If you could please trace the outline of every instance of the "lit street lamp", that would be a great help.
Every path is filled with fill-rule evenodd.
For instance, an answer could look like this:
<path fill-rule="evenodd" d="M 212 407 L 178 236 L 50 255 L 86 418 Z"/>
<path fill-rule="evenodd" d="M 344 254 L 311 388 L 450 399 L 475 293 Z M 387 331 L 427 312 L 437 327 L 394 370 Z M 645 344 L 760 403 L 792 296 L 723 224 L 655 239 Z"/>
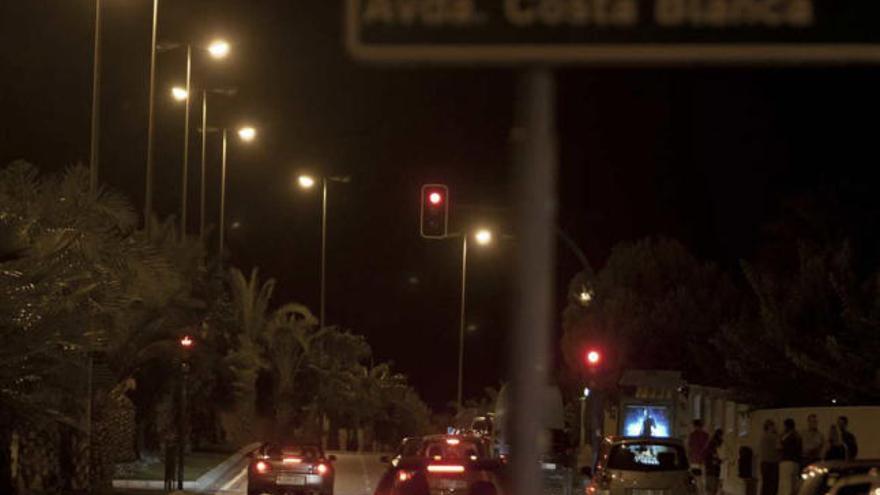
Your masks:
<path fill-rule="evenodd" d="M 467 265 L 468 239 L 469 235 L 465 232 L 462 236 L 462 262 L 461 285 L 460 320 L 458 368 L 457 399 L 457 404 L 460 410 L 463 403 L 463 378 L 464 356 L 464 341 L 466 326 L 466 309 Z M 491 231 L 482 227 L 473 233 L 474 239 L 479 246 L 488 246 L 493 241 L 493 235 Z M 429 202 L 434 200 L 429 197 Z"/>
<path fill-rule="evenodd" d="M 230 47 L 229 43 L 224 40 L 213 40 L 208 47 L 208 51 L 213 58 L 218 59 L 222 59 L 226 57 L 230 52 Z"/>
<path fill-rule="evenodd" d="M 344 183 L 348 183 L 351 178 L 346 176 L 338 177 L 325 177 L 323 176 L 319 178 L 322 186 L 322 203 L 321 226 L 321 250 L 320 273 L 320 292 L 319 315 L 319 328 L 323 328 L 326 323 L 325 317 L 326 297 L 326 245 L 327 223 L 328 189 L 327 185 L 329 181 Z M 299 187 L 305 190 L 311 190 L 316 184 L 318 179 L 309 175 L 300 175 L 297 179 Z"/>
<path fill-rule="evenodd" d="M 220 260 L 222 260 L 226 226 L 225 221 L 226 187 L 227 178 L 227 151 L 228 131 L 225 127 L 222 132 L 221 164 L 220 209 L 219 238 L 219 252 Z M 253 127 L 248 126 L 237 129 L 237 133 L 242 141 L 247 142 L 252 142 L 256 136 L 256 131 Z"/>
<path fill-rule="evenodd" d="M 253 127 L 249 126 L 245 126 L 238 130 L 238 134 L 241 140 L 246 142 L 250 142 L 254 140 L 256 136 L 256 131 Z"/>
<path fill-rule="evenodd" d="M 177 101 L 181 102 L 186 100 L 188 97 L 188 90 L 182 87 L 176 86 L 172 88 L 171 93 L 172 97 Z"/>

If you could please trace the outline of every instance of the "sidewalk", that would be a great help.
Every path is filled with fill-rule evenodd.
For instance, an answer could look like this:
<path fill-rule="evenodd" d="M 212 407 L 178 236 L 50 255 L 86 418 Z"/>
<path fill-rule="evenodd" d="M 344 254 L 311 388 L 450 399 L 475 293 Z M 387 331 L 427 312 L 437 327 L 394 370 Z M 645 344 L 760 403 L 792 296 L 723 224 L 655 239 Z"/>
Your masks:
<path fill-rule="evenodd" d="M 212 485 L 232 467 L 240 461 L 248 453 L 259 447 L 260 443 L 256 442 L 243 447 L 220 463 L 200 476 L 196 480 L 184 481 L 183 485 L 183 489 L 187 491 L 201 491 Z M 147 490 L 164 490 L 165 487 L 164 480 L 149 480 L 119 479 L 112 482 L 113 488 L 120 489 Z"/>

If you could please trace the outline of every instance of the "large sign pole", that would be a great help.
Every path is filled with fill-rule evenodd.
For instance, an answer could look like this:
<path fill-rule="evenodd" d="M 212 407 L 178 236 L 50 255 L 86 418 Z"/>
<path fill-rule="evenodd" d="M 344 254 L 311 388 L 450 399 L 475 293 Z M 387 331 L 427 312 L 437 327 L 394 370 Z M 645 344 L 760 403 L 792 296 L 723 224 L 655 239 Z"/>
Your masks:
<path fill-rule="evenodd" d="M 557 143 L 555 124 L 555 90 L 553 74 L 549 68 L 531 68 L 521 76 L 517 105 L 517 121 L 513 130 L 513 141 L 515 176 L 515 221 L 517 235 L 515 279 L 516 289 L 513 305 L 515 332 L 511 356 L 512 390 L 512 429 L 511 456 L 514 494 L 533 495 L 543 491 L 540 469 L 541 452 L 539 438 L 543 423 L 542 416 L 544 405 L 533 398 L 542 397 L 547 386 L 551 328 L 553 318 L 556 205 Z"/>

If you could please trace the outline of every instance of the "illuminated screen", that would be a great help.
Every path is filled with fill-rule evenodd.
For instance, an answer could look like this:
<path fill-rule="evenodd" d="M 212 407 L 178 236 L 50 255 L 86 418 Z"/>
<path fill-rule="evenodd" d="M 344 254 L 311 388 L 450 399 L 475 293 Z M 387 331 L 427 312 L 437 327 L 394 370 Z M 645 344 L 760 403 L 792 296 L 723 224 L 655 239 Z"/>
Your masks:
<path fill-rule="evenodd" d="M 624 411 L 621 435 L 629 437 L 645 437 L 666 438 L 670 437 L 670 429 L 671 421 L 669 411 L 666 406 L 648 405 L 627 405 Z"/>

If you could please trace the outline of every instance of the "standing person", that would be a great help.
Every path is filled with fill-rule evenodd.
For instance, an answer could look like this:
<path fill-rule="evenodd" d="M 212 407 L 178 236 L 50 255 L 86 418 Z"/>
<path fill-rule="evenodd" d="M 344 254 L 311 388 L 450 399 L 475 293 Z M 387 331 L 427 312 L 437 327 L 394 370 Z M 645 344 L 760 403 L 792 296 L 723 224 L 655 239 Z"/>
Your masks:
<path fill-rule="evenodd" d="M 720 488 L 721 462 L 719 451 L 723 443 L 723 431 L 720 429 L 716 429 L 708 443 L 704 451 L 704 462 L 703 460 L 706 491 L 706 495 L 718 495 Z"/>
<path fill-rule="evenodd" d="M 803 448 L 803 465 L 805 466 L 821 460 L 825 447 L 825 441 L 824 437 L 818 428 L 818 420 L 816 414 L 810 414 L 807 419 L 808 425 L 807 430 L 802 434 Z"/>
<path fill-rule="evenodd" d="M 799 471 L 803 449 L 802 440 L 795 428 L 795 421 L 788 417 L 784 422 L 784 430 L 781 440 L 782 449 L 781 454 L 781 461 L 779 467 L 779 484 L 778 495 L 794 495 L 795 491 L 797 487 Z"/>
<path fill-rule="evenodd" d="M 688 457 L 691 468 L 702 471 L 705 450 L 709 442 L 709 435 L 704 429 L 703 421 L 700 419 L 694 419 L 692 423 L 693 425 L 693 430 L 688 437 Z M 700 492 L 704 491 L 702 480 L 698 480 L 698 488 Z"/>
<path fill-rule="evenodd" d="M 760 457 L 761 489 L 761 495 L 777 495 L 779 486 L 779 464 L 781 456 L 779 447 L 780 442 L 775 423 L 772 419 L 767 419 L 764 424 L 759 453 Z"/>
<path fill-rule="evenodd" d="M 704 451 L 710 439 L 708 434 L 703 427 L 703 423 L 701 419 L 696 419 L 692 421 L 693 426 L 693 430 L 688 437 L 688 456 L 691 466 L 698 468 L 702 466 Z"/>
<path fill-rule="evenodd" d="M 830 427 L 828 437 L 828 447 L 824 459 L 827 460 L 845 460 L 847 456 L 846 447 L 841 441 L 839 431 L 836 425 L 832 424 Z"/>
<path fill-rule="evenodd" d="M 846 449 L 846 460 L 852 460 L 857 458 L 858 454 L 858 444 L 855 435 L 850 432 L 848 428 L 848 419 L 845 415 L 838 418 L 838 426 L 841 436 L 841 440 Z"/>

